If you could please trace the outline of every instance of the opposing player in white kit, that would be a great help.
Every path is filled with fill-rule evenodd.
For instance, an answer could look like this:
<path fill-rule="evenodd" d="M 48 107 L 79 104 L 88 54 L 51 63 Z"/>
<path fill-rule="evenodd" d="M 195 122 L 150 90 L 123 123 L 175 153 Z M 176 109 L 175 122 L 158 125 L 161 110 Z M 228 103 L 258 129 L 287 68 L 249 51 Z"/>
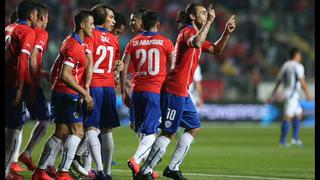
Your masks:
<path fill-rule="evenodd" d="M 191 98 L 197 110 L 200 106 L 204 105 L 203 104 L 202 86 L 201 84 L 202 78 L 202 77 L 200 65 L 198 65 L 195 71 L 193 81 L 190 85 L 188 91 Z"/>
<path fill-rule="evenodd" d="M 302 56 L 300 50 L 296 48 L 292 48 L 289 52 L 289 56 L 290 60 L 286 61 L 283 65 L 278 75 L 276 80 L 276 84 L 274 88 L 271 96 L 268 100 L 268 102 L 271 102 L 280 84 L 283 83 L 285 92 L 285 98 L 284 115 L 282 123 L 281 130 L 280 145 L 285 146 L 289 146 L 286 141 L 286 137 L 288 133 L 290 125 L 290 122 L 292 122 L 293 131 L 292 136 L 291 145 L 297 145 L 302 146 L 302 141 L 298 139 L 299 129 L 299 122 L 302 117 L 302 109 L 298 99 L 300 99 L 299 92 L 302 88 L 305 94 L 308 101 L 311 100 L 311 96 L 308 90 L 307 85 L 305 80 L 304 69 L 303 65 L 301 64 Z"/>

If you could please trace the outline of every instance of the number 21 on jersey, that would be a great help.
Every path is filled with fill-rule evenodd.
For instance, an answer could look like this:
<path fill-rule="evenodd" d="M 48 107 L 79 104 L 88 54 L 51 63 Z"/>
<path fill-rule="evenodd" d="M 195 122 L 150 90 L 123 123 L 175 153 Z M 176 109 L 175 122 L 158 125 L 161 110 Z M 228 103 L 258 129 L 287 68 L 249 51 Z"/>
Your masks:
<path fill-rule="evenodd" d="M 101 46 L 98 46 L 96 51 L 96 55 L 101 55 L 95 63 L 93 67 L 93 73 L 103 74 L 105 71 L 105 69 L 99 68 L 100 64 L 106 59 L 107 51 L 109 51 L 110 55 L 109 54 L 109 59 L 107 73 L 110 73 L 112 69 L 112 63 L 114 55 L 114 47 L 110 46 L 105 46 L 99 45 Z"/>

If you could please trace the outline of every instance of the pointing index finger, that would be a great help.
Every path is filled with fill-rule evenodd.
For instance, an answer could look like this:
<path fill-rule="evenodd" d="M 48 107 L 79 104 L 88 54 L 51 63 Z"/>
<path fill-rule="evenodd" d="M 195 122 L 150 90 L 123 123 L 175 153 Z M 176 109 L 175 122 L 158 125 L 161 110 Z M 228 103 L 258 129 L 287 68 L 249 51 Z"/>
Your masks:
<path fill-rule="evenodd" d="M 228 21 L 230 22 L 231 21 L 234 19 L 235 15 L 233 14 L 229 19 Z"/>

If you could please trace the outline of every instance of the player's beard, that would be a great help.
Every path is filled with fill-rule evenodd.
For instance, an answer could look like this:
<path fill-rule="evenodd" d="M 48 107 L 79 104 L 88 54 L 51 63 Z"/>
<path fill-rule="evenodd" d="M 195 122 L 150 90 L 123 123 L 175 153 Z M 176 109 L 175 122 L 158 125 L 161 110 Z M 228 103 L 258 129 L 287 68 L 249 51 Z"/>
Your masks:
<path fill-rule="evenodd" d="M 204 25 L 198 22 L 195 22 L 196 27 L 197 25 L 197 27 L 199 31 L 202 27 Z"/>
<path fill-rule="evenodd" d="M 195 18 L 199 20 L 195 20 L 194 22 L 198 29 L 199 31 L 201 29 L 204 24 L 205 24 L 206 20 L 203 20 L 201 23 L 202 18 L 199 16 Z"/>

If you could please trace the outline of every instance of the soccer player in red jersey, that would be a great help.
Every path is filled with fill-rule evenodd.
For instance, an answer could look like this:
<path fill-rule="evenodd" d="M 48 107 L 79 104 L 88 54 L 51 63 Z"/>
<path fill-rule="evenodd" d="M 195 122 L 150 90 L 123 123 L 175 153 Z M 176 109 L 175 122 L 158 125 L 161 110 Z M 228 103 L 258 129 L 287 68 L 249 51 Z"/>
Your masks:
<path fill-rule="evenodd" d="M 142 18 L 141 20 L 143 12 L 147 11 L 145 10 L 147 9 L 140 9 L 140 10 L 133 12 L 130 16 L 130 20 L 129 25 L 132 32 L 137 33 L 142 33 L 144 30 L 142 24 Z"/>
<path fill-rule="evenodd" d="M 39 4 L 37 9 L 38 11 L 38 17 L 37 26 L 33 28 L 36 34 L 34 46 L 32 53 L 30 58 L 29 69 L 26 73 L 25 79 L 24 94 L 24 101 L 26 102 L 26 106 L 31 115 L 32 119 L 37 119 L 38 121 L 37 125 L 33 128 L 32 134 L 24 151 L 20 154 L 19 159 L 21 162 L 27 166 L 29 170 L 33 171 L 36 167 L 31 157 L 32 151 L 36 144 L 38 144 L 40 140 L 44 135 L 48 125 L 49 116 L 48 112 L 47 103 L 42 89 L 39 84 L 41 74 L 40 72 L 42 60 L 43 55 L 47 47 L 48 35 L 47 31 L 45 30 L 48 22 L 48 10 L 44 4 Z M 30 76 L 31 73 L 32 79 Z"/>
<path fill-rule="evenodd" d="M 22 104 L 24 80 L 24 76 L 27 70 L 27 67 L 32 48 L 34 44 L 35 36 L 35 31 L 30 27 L 35 25 L 37 21 L 37 3 L 30 1 L 21 1 L 17 6 L 17 16 L 18 18 L 16 22 L 5 27 L 5 99 L 5 122 L 6 128 L 5 135 L 6 139 L 5 144 L 5 174 L 8 179 L 12 178 L 21 179 L 22 177 L 10 172 L 10 176 L 7 176 L 9 172 L 10 162 L 18 144 L 18 139 L 21 133 L 21 129 L 25 122 L 22 117 L 22 110 L 23 106 Z"/>
<path fill-rule="evenodd" d="M 207 10 L 201 3 L 189 3 L 185 11 L 181 11 L 179 15 L 179 22 L 182 26 L 176 42 L 175 48 L 176 56 L 173 61 L 171 69 L 168 74 L 162 88 L 161 97 L 162 122 L 161 125 L 162 131 L 160 135 L 154 143 L 146 161 L 142 166 L 140 171 L 134 179 L 153 179 L 151 175 L 152 170 L 163 156 L 170 141 L 173 136 L 177 131 L 179 126 L 185 128 L 185 132 L 180 137 L 173 155 L 169 164 L 163 172 L 164 176 L 177 180 L 185 180 L 181 172 L 179 167 L 187 153 L 193 140 L 200 128 L 200 120 L 195 107 L 192 102 L 187 90 L 193 79 L 194 72 L 197 66 L 202 51 L 212 54 L 218 54 L 222 52 L 229 38 L 235 27 L 234 15 L 230 17 L 219 40 L 214 43 L 206 41 L 207 34 L 215 17 L 215 13 L 210 4 Z"/>
<path fill-rule="evenodd" d="M 128 162 L 129 169 L 130 167 L 134 176 L 139 170 L 139 165 L 145 157 L 149 154 L 151 146 L 155 140 L 161 120 L 160 95 L 162 84 L 165 79 L 169 62 L 171 62 L 174 48 L 173 43 L 165 37 L 159 34 L 160 23 L 157 14 L 153 11 L 145 11 L 142 16 L 143 25 L 146 31 L 134 37 L 127 45 L 123 59 L 125 66 L 121 82 L 122 95 L 124 100 L 129 97 L 126 91 L 125 86 L 127 75 L 127 68 L 131 62 L 136 72 L 133 78 L 133 86 L 132 101 L 134 109 L 135 131 L 136 133 L 140 134 L 140 141 L 139 146 L 135 154 Z"/>
<path fill-rule="evenodd" d="M 114 34 L 118 39 L 121 33 L 122 34 L 125 30 L 126 24 L 126 20 L 124 16 L 119 12 L 116 11 L 114 12 L 115 18 L 116 23 L 115 23 L 114 27 L 111 32 L 113 34 Z"/>
<path fill-rule="evenodd" d="M 120 49 L 117 37 L 110 32 L 113 28 L 115 23 L 113 9 L 107 5 L 98 4 L 91 9 L 95 23 L 95 28 L 92 36 L 85 41 L 92 53 L 92 78 L 90 84 L 90 93 L 93 98 L 95 105 L 91 113 L 87 112 L 84 123 L 85 129 L 85 135 L 87 136 L 93 159 L 95 160 L 97 167 L 97 179 L 111 179 L 111 165 L 114 147 L 112 131 L 113 128 L 120 126 L 116 105 L 115 83 L 114 78 L 114 64 L 117 64 L 116 69 L 121 67 L 120 56 Z M 100 139 L 101 137 L 101 145 L 98 137 L 99 133 L 98 129 L 101 129 Z M 101 149 L 103 154 L 103 162 L 101 155 Z"/>
<path fill-rule="evenodd" d="M 92 163 L 91 153 L 89 152 L 88 143 L 88 137 L 85 137 L 85 138 L 81 143 L 78 148 L 77 151 L 75 158 L 73 162 L 73 166 L 77 172 L 78 171 L 81 174 L 87 176 L 89 179 L 94 173 L 94 177 L 96 173 L 91 170 L 91 161 Z M 114 17 L 116 22 L 114 26 L 110 32 L 118 38 L 121 33 L 124 32 L 126 24 L 125 17 L 124 19 L 123 15 L 118 12 L 114 11 Z M 122 61 L 116 61 L 117 63 L 114 63 L 114 71 L 113 71 L 115 79 L 115 82 L 117 86 L 121 83 L 118 82 L 120 81 L 119 75 L 120 69 L 116 67 L 120 65 L 118 64 L 118 63 L 123 64 Z M 121 47 L 118 45 L 114 46 L 117 47 Z M 100 132 L 97 129 L 98 133 Z M 90 55 L 91 57 L 92 59 L 92 55 Z M 81 160 L 82 158 L 82 162 L 81 164 Z M 90 87 L 90 82 L 89 85 Z"/>
<path fill-rule="evenodd" d="M 115 23 L 113 28 L 111 32 L 114 35 L 118 38 L 118 46 L 120 49 L 119 38 L 120 34 L 124 32 L 125 30 L 126 24 L 126 20 L 124 16 L 119 12 L 115 11 L 114 14 L 116 23 Z M 117 88 L 118 87 L 120 86 L 120 72 L 121 71 L 118 70 L 114 71 L 114 75 Z M 123 66 L 123 62 L 121 61 L 116 61 L 118 62 L 114 64 L 114 68 L 123 70 L 123 67 L 119 68 L 121 67 L 116 68 L 118 67 L 116 66 Z M 117 63 L 121 63 L 122 64 L 117 64 Z M 120 53 L 120 50 L 119 51 Z"/>
<path fill-rule="evenodd" d="M 90 95 L 85 89 L 85 81 L 86 59 L 84 37 L 91 36 L 94 26 L 94 20 L 91 12 L 86 10 L 82 10 L 74 17 L 75 31 L 63 41 L 58 58 L 55 64 L 57 67 L 53 76 L 54 80 L 52 88 L 52 110 L 54 108 L 56 129 L 54 134 L 49 139 L 46 144 L 37 168 L 32 176 L 32 180 L 43 179 L 52 179 L 46 174 L 45 169 L 55 152 L 50 150 L 57 144 L 61 144 L 61 140 L 65 141 L 64 146 L 61 163 L 59 167 L 59 172 L 56 178 L 58 180 L 73 180 L 68 171 L 73 160 L 77 148 L 84 135 L 83 126 L 83 118 L 81 100 L 82 97 L 88 110 L 91 111 L 94 105 L 93 100 Z"/>
<path fill-rule="evenodd" d="M 141 33 L 144 31 L 141 18 L 144 11 L 145 13 L 146 9 L 140 9 L 140 10 L 133 12 L 130 16 L 129 27 L 130 25 L 130 30 L 134 33 L 140 34 Z M 132 92 L 133 88 L 132 83 L 132 79 L 134 75 L 135 71 L 133 66 L 131 62 L 128 68 L 128 76 L 126 84 L 126 88 L 129 96 L 131 97 Z M 129 108 L 130 118 L 130 128 L 134 130 L 135 129 L 133 109 L 133 104 L 131 104 Z M 128 102 L 126 102 L 124 103 L 128 105 Z"/>
<path fill-rule="evenodd" d="M 43 168 L 41 169 L 46 169 L 47 174 L 51 177 L 55 178 L 57 172 L 55 166 L 54 166 L 56 158 L 59 152 L 62 151 L 63 145 L 63 144 L 62 140 L 64 131 L 62 130 L 63 131 L 59 131 L 52 135 L 55 142 L 51 141 L 48 143 L 51 145 L 50 148 L 46 148 L 45 150 L 51 151 L 52 155 L 44 161 L 39 162 L 38 168 L 39 167 Z M 85 170 L 91 168 L 91 157 L 89 151 L 87 151 L 87 141 L 86 136 L 81 142 L 77 149 L 74 160 L 72 166 L 74 168 L 83 175 L 89 177 L 87 178 L 91 178 L 95 176 L 94 172 L 89 172 L 89 170 Z M 60 66 L 58 62 L 59 60 L 59 54 L 58 56 L 55 60 L 51 68 L 49 73 L 45 72 L 41 72 L 42 75 L 48 77 L 44 77 L 53 85 L 54 81 L 58 80 L 59 76 L 56 75 L 59 74 L 59 73 L 61 65 Z M 88 48 L 86 44 L 84 44 L 86 56 L 88 58 L 92 57 L 91 52 Z M 81 164 L 77 164 L 77 161 L 79 157 L 80 159 L 82 154 L 85 168 L 83 168 Z M 88 72 L 90 71 L 87 66 L 86 69 L 86 83 L 90 77 L 88 77 Z M 53 108 L 53 115 L 52 119 L 55 119 L 54 110 Z M 89 66 L 88 65 L 89 60 L 87 58 L 87 64 L 85 65 Z M 87 168 L 86 165 L 90 167 L 90 168 Z M 83 108 L 86 109 L 85 105 Z M 49 154 L 49 152 L 46 153 Z"/>
<path fill-rule="evenodd" d="M 22 168 L 19 164 L 18 162 L 19 152 L 22 140 L 22 130 L 19 136 L 16 140 L 17 140 L 17 147 L 16 147 L 11 161 L 10 168 L 10 172 L 17 174 L 15 173 L 17 173 L 26 171 L 26 169 Z M 16 10 L 14 9 L 11 13 L 8 19 L 10 24 L 14 24 L 17 19 Z"/>

